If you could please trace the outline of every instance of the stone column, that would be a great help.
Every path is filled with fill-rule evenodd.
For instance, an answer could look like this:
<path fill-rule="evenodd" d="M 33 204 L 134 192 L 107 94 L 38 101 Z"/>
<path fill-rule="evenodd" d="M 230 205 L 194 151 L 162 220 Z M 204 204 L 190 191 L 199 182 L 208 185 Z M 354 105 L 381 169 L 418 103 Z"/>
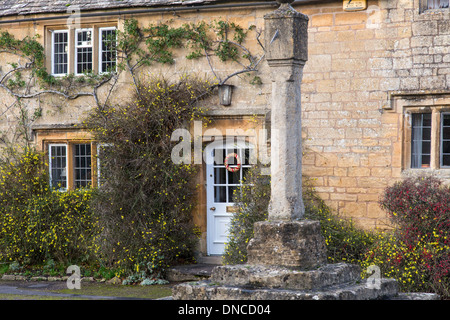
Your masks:
<path fill-rule="evenodd" d="M 326 263 L 326 249 L 324 240 L 321 234 L 319 221 L 303 220 L 304 208 L 302 196 L 302 154 L 301 121 L 301 84 L 303 68 L 307 60 L 308 41 L 307 30 L 309 17 L 294 10 L 290 4 L 294 0 L 279 0 L 280 6 L 277 10 L 265 16 L 265 42 L 266 58 L 270 67 L 272 78 L 271 135 L 271 199 L 269 207 L 269 217 L 268 221 L 256 223 L 254 227 L 254 238 L 249 241 L 248 248 L 248 264 L 275 265 L 304 268 L 313 268 Z"/>
<path fill-rule="evenodd" d="M 301 219 L 304 214 L 304 207 L 302 197 L 302 149 L 301 126 L 301 86 L 303 67 L 307 60 L 308 20 L 307 16 L 294 10 L 290 5 L 293 1 L 282 0 L 279 9 L 265 16 L 265 40 L 266 58 L 270 67 L 272 78 L 271 135 L 271 199 L 269 207 L 269 220 L 273 221 L 284 220 L 288 221 Z"/>

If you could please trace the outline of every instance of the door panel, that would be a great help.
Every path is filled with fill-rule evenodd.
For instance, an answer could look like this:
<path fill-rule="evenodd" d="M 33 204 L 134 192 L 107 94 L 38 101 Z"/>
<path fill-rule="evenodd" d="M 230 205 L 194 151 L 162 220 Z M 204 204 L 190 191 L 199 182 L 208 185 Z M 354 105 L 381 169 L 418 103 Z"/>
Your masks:
<path fill-rule="evenodd" d="M 250 166 L 249 159 L 249 145 L 243 142 L 237 143 L 227 144 L 221 141 L 212 143 L 205 149 L 207 160 L 206 170 L 207 176 L 207 250 L 209 255 L 220 255 L 224 253 L 228 235 L 228 227 L 234 210 L 230 209 L 234 207 L 234 192 L 242 182 L 243 176 Z M 241 163 L 241 168 L 235 172 L 231 172 L 226 169 L 224 162 L 225 157 L 231 153 L 235 153 L 239 156 Z M 237 164 L 234 158 L 231 156 L 229 163 L 230 168 L 234 168 Z"/>

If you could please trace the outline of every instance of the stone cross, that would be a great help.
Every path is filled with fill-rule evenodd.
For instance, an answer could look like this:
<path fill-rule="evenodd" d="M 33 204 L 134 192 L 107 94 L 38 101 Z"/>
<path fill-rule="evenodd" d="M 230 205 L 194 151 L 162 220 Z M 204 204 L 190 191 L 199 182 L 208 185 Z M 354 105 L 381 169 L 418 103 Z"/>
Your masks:
<path fill-rule="evenodd" d="M 270 67 L 272 78 L 271 141 L 271 198 L 269 208 L 269 221 L 289 221 L 302 219 L 304 213 L 304 208 L 302 196 L 302 148 L 301 125 L 301 85 L 303 68 L 307 59 L 308 34 L 307 29 L 309 20 L 307 16 L 294 10 L 290 4 L 294 0 L 278 0 L 280 7 L 275 11 L 264 16 L 265 22 L 265 40 L 266 58 Z"/>

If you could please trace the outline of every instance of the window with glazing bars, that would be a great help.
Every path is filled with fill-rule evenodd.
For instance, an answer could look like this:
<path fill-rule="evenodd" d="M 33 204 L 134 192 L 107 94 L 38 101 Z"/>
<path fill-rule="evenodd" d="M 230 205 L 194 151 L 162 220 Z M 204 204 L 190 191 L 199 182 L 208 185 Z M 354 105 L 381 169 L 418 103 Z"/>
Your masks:
<path fill-rule="evenodd" d="M 247 148 L 243 149 L 239 148 L 227 149 L 219 147 L 213 150 L 214 162 L 214 202 L 219 203 L 232 203 L 235 201 L 234 196 L 235 191 L 243 182 L 245 175 L 251 167 L 250 161 L 251 149 Z M 225 168 L 224 159 L 227 154 L 236 153 L 242 162 L 240 169 L 234 172 L 230 172 Z M 228 164 L 229 164 L 231 168 L 238 166 L 235 158 L 231 157 Z"/>
<path fill-rule="evenodd" d="M 431 156 L 431 113 L 419 113 L 415 114 L 412 114 L 412 121 L 411 158 L 411 168 L 425 168 L 430 166 Z"/>
<path fill-rule="evenodd" d="M 80 74 L 86 72 L 91 72 L 93 69 L 93 45 L 92 36 L 93 34 L 92 29 L 76 29 L 75 54 L 75 68 L 76 74 Z"/>
<path fill-rule="evenodd" d="M 75 188 L 90 187 L 92 182 L 91 169 L 91 144 L 74 144 L 74 174 Z"/>
<path fill-rule="evenodd" d="M 449 0 L 426 0 L 427 2 L 427 8 L 430 9 L 434 9 L 449 8 Z"/>
<path fill-rule="evenodd" d="M 49 158 L 50 180 L 50 184 L 52 188 L 56 189 L 60 189 L 64 190 L 67 189 L 67 145 L 53 144 L 49 146 Z"/>
<path fill-rule="evenodd" d="M 440 161 L 441 167 L 450 167 L 450 114 L 448 113 L 443 113 L 441 117 L 441 154 Z"/>
<path fill-rule="evenodd" d="M 60 31 L 54 31 L 52 34 L 52 59 L 53 57 L 52 66 L 52 74 L 58 75 L 61 74 L 68 74 L 68 30 L 62 30 Z"/>
<path fill-rule="evenodd" d="M 110 28 L 100 28 L 99 31 L 101 41 L 100 50 L 100 67 L 99 69 L 101 73 L 106 72 L 116 71 L 116 30 L 115 26 Z"/>

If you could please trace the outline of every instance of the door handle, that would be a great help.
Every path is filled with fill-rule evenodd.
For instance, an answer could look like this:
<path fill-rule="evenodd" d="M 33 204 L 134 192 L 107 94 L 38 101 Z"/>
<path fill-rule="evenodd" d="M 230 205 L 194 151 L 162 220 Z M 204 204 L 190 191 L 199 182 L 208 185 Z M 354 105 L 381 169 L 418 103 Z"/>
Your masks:
<path fill-rule="evenodd" d="M 215 207 L 211 207 L 210 209 L 211 211 L 215 211 L 217 209 Z"/>

